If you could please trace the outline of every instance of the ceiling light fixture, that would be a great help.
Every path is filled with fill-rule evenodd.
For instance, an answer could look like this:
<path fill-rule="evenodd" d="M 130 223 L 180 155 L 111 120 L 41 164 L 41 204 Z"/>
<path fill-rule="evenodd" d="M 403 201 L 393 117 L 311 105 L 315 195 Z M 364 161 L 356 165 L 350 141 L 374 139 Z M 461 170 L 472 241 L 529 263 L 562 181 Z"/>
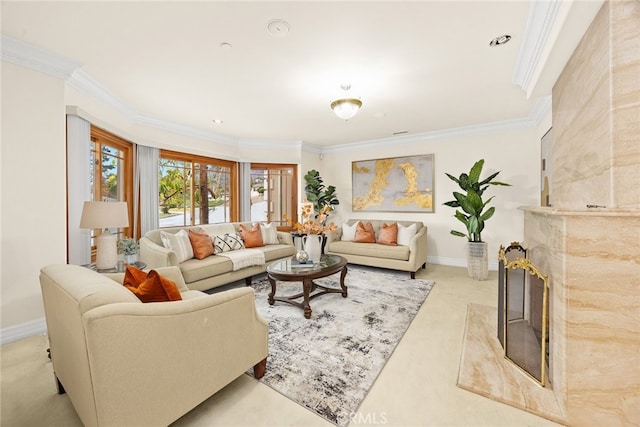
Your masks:
<path fill-rule="evenodd" d="M 336 116 L 346 121 L 354 117 L 358 112 L 362 105 L 362 102 L 358 99 L 346 97 L 339 99 L 333 101 L 330 105 Z M 346 85 L 341 85 L 341 89 L 345 90 L 345 93 L 349 91 L 352 86 L 348 84 L 344 84 Z"/>

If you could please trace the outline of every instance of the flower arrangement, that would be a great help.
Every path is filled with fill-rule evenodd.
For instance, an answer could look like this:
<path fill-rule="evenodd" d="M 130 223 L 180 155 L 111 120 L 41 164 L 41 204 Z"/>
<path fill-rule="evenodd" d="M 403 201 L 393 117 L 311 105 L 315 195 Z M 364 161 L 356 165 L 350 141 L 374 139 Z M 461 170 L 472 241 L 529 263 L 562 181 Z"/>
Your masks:
<path fill-rule="evenodd" d="M 133 255 L 137 253 L 139 248 L 137 241 L 134 238 L 125 237 L 117 241 L 117 246 L 118 252 L 124 255 Z"/>
<path fill-rule="evenodd" d="M 337 226 L 332 222 L 327 225 L 326 222 L 328 218 L 328 214 L 331 210 L 331 206 L 327 205 L 323 207 L 314 219 L 314 214 L 313 205 L 310 203 L 304 203 L 301 208 L 302 223 L 297 222 L 292 226 L 297 231 L 299 235 L 310 234 L 321 234 L 336 230 Z M 284 215 L 285 220 L 290 220 Z"/>

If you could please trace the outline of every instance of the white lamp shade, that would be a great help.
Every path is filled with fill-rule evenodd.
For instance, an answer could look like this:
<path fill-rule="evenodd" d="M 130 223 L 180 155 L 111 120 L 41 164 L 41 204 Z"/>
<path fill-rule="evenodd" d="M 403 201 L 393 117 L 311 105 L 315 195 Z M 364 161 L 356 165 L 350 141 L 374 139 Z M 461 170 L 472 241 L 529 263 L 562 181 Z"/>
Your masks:
<path fill-rule="evenodd" d="M 114 228 L 129 227 L 129 222 L 127 204 L 126 202 L 85 201 L 84 204 L 80 224 L 80 228 L 92 229 L 101 228 Z"/>

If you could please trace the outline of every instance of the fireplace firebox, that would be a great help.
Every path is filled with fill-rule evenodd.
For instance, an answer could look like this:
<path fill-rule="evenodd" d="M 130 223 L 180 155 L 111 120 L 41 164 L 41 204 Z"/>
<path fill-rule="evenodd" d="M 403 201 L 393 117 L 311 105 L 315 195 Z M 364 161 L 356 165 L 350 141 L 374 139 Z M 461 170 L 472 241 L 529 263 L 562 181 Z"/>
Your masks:
<path fill-rule="evenodd" d="M 549 351 L 548 326 L 548 279 L 527 257 L 527 251 L 517 242 L 513 242 L 506 249 L 501 245 L 498 257 L 499 267 L 498 330 L 498 339 L 504 351 L 505 358 L 513 363 L 527 375 L 543 387 L 548 383 L 547 372 Z"/>

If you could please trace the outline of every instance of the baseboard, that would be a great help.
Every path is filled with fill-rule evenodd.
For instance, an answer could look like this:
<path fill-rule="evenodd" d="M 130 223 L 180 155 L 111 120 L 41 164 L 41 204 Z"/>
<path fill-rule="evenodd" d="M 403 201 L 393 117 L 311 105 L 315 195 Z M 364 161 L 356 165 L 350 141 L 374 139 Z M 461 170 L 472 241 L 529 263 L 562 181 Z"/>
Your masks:
<path fill-rule="evenodd" d="M 465 259 L 452 258 L 442 257 L 437 257 L 427 256 L 427 263 L 450 266 L 466 268 L 467 267 L 467 263 Z M 488 267 L 489 271 L 498 271 L 498 262 L 489 262 Z"/>
<path fill-rule="evenodd" d="M 47 331 L 45 317 L 30 321 L 20 324 L 1 329 L 0 332 L 0 345 L 3 345 L 33 336 L 43 334 Z"/>

